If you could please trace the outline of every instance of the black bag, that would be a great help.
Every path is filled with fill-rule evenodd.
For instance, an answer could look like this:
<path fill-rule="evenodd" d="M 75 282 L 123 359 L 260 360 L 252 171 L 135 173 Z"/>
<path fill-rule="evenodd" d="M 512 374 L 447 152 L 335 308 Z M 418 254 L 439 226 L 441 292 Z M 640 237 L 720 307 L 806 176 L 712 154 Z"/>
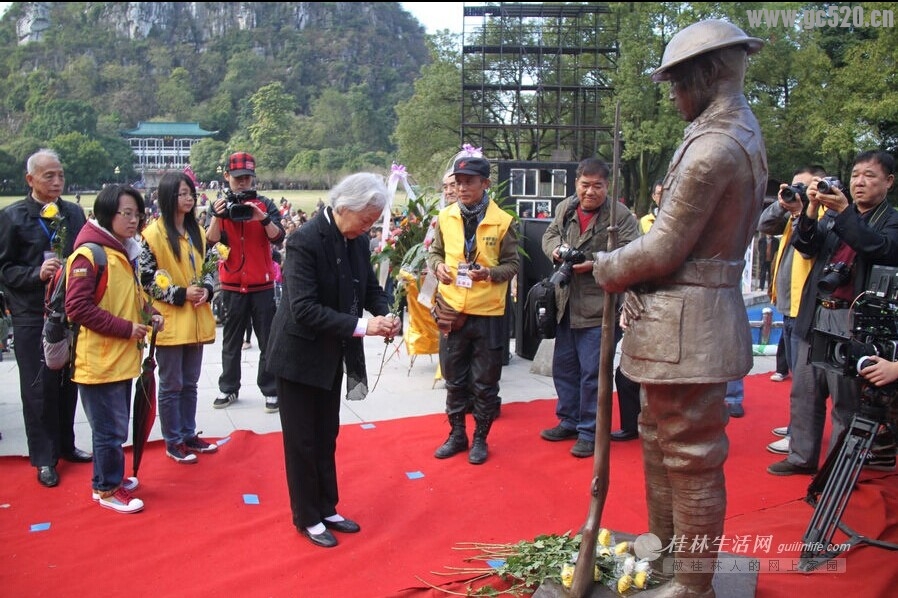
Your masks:
<path fill-rule="evenodd" d="M 61 370 L 73 360 L 78 326 L 69 321 L 65 312 L 66 272 L 65 262 L 48 286 L 45 307 L 46 317 L 42 334 L 42 341 L 45 365 L 52 370 Z M 97 285 L 95 299 L 97 304 L 105 292 L 108 276 L 106 272 L 106 254 L 102 247 L 95 243 L 85 243 L 91 250 L 97 278 Z"/>
<path fill-rule="evenodd" d="M 557 310 L 554 285 L 550 282 L 549 278 L 545 278 L 532 286 L 528 292 L 524 306 L 524 317 L 523 328 L 526 335 L 533 336 L 537 335 L 546 339 L 554 339 L 556 334 L 557 320 Z"/>

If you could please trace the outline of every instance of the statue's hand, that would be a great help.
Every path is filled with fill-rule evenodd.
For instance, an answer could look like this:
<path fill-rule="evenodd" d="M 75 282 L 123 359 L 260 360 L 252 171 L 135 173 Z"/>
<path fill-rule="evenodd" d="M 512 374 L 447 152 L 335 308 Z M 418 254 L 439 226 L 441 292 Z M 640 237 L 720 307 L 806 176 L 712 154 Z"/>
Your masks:
<path fill-rule="evenodd" d="M 640 319 L 641 315 L 645 310 L 644 304 L 636 293 L 632 291 L 625 291 L 624 300 L 621 312 L 621 323 L 623 327 L 636 320 Z"/>

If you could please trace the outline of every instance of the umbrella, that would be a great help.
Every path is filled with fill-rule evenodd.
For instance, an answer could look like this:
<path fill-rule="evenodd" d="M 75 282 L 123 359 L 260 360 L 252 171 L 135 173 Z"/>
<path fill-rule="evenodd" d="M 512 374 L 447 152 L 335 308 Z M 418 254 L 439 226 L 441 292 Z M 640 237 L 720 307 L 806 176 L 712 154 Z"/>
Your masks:
<path fill-rule="evenodd" d="M 141 373 L 136 383 L 135 390 L 133 421 L 133 474 L 136 478 L 142 456 L 143 450 L 155 421 L 157 405 L 156 400 L 156 383 L 155 374 L 156 364 L 155 355 L 157 328 L 154 323 L 152 330 L 148 354 L 143 362 Z"/>

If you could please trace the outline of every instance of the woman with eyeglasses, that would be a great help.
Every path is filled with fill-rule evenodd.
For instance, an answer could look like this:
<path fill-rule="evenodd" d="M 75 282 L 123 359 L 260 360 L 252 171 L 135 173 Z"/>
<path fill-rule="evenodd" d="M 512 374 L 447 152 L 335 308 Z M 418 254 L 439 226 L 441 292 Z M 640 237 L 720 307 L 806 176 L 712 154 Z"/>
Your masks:
<path fill-rule="evenodd" d="M 195 217 L 196 191 L 194 181 L 184 172 L 168 171 L 160 180 L 157 191 L 158 218 L 148 225 L 141 234 L 140 276 L 142 285 L 164 317 L 168 327 L 157 338 L 157 358 L 159 382 L 158 403 L 161 430 L 166 446 L 166 456 L 183 465 L 197 463 L 197 453 L 215 453 L 218 445 L 201 439 L 196 429 L 197 386 L 202 364 L 204 345 L 215 340 L 215 321 L 211 306 L 214 279 L 211 270 L 203 268 L 207 251 L 205 232 Z M 164 272 L 167 287 L 162 289 L 156 280 L 159 272 Z"/>
<path fill-rule="evenodd" d="M 93 456 L 92 494 L 100 506 L 121 513 L 134 513 L 143 510 L 144 502 L 130 493 L 139 485 L 136 477 L 125 478 L 124 445 L 128 438 L 132 387 L 140 373 L 143 344 L 152 325 L 163 329 L 163 318 L 150 305 L 139 281 L 137 266 L 142 247 L 135 239 L 143 224 L 145 203 L 141 194 L 130 186 L 108 185 L 98 194 L 93 209 L 95 220 L 88 221 L 76 237 L 73 252 L 66 263 L 67 281 L 65 308 L 69 319 L 79 325 L 72 378 L 77 383 L 83 407 L 92 430 Z M 99 245 L 105 254 L 106 267 L 95 266 L 92 249 L 88 244 Z"/>

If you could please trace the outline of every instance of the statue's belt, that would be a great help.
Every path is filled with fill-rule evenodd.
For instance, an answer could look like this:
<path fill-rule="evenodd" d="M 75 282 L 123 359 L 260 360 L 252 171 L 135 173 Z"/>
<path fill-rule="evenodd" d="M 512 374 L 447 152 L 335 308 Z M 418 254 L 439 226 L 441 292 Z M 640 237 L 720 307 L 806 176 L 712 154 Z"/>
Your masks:
<path fill-rule="evenodd" d="M 669 276 L 651 284 L 655 288 L 672 285 L 686 285 L 716 288 L 734 287 L 740 285 L 745 264 L 744 260 L 734 261 L 712 260 L 691 260 L 686 262 L 675 272 Z"/>

